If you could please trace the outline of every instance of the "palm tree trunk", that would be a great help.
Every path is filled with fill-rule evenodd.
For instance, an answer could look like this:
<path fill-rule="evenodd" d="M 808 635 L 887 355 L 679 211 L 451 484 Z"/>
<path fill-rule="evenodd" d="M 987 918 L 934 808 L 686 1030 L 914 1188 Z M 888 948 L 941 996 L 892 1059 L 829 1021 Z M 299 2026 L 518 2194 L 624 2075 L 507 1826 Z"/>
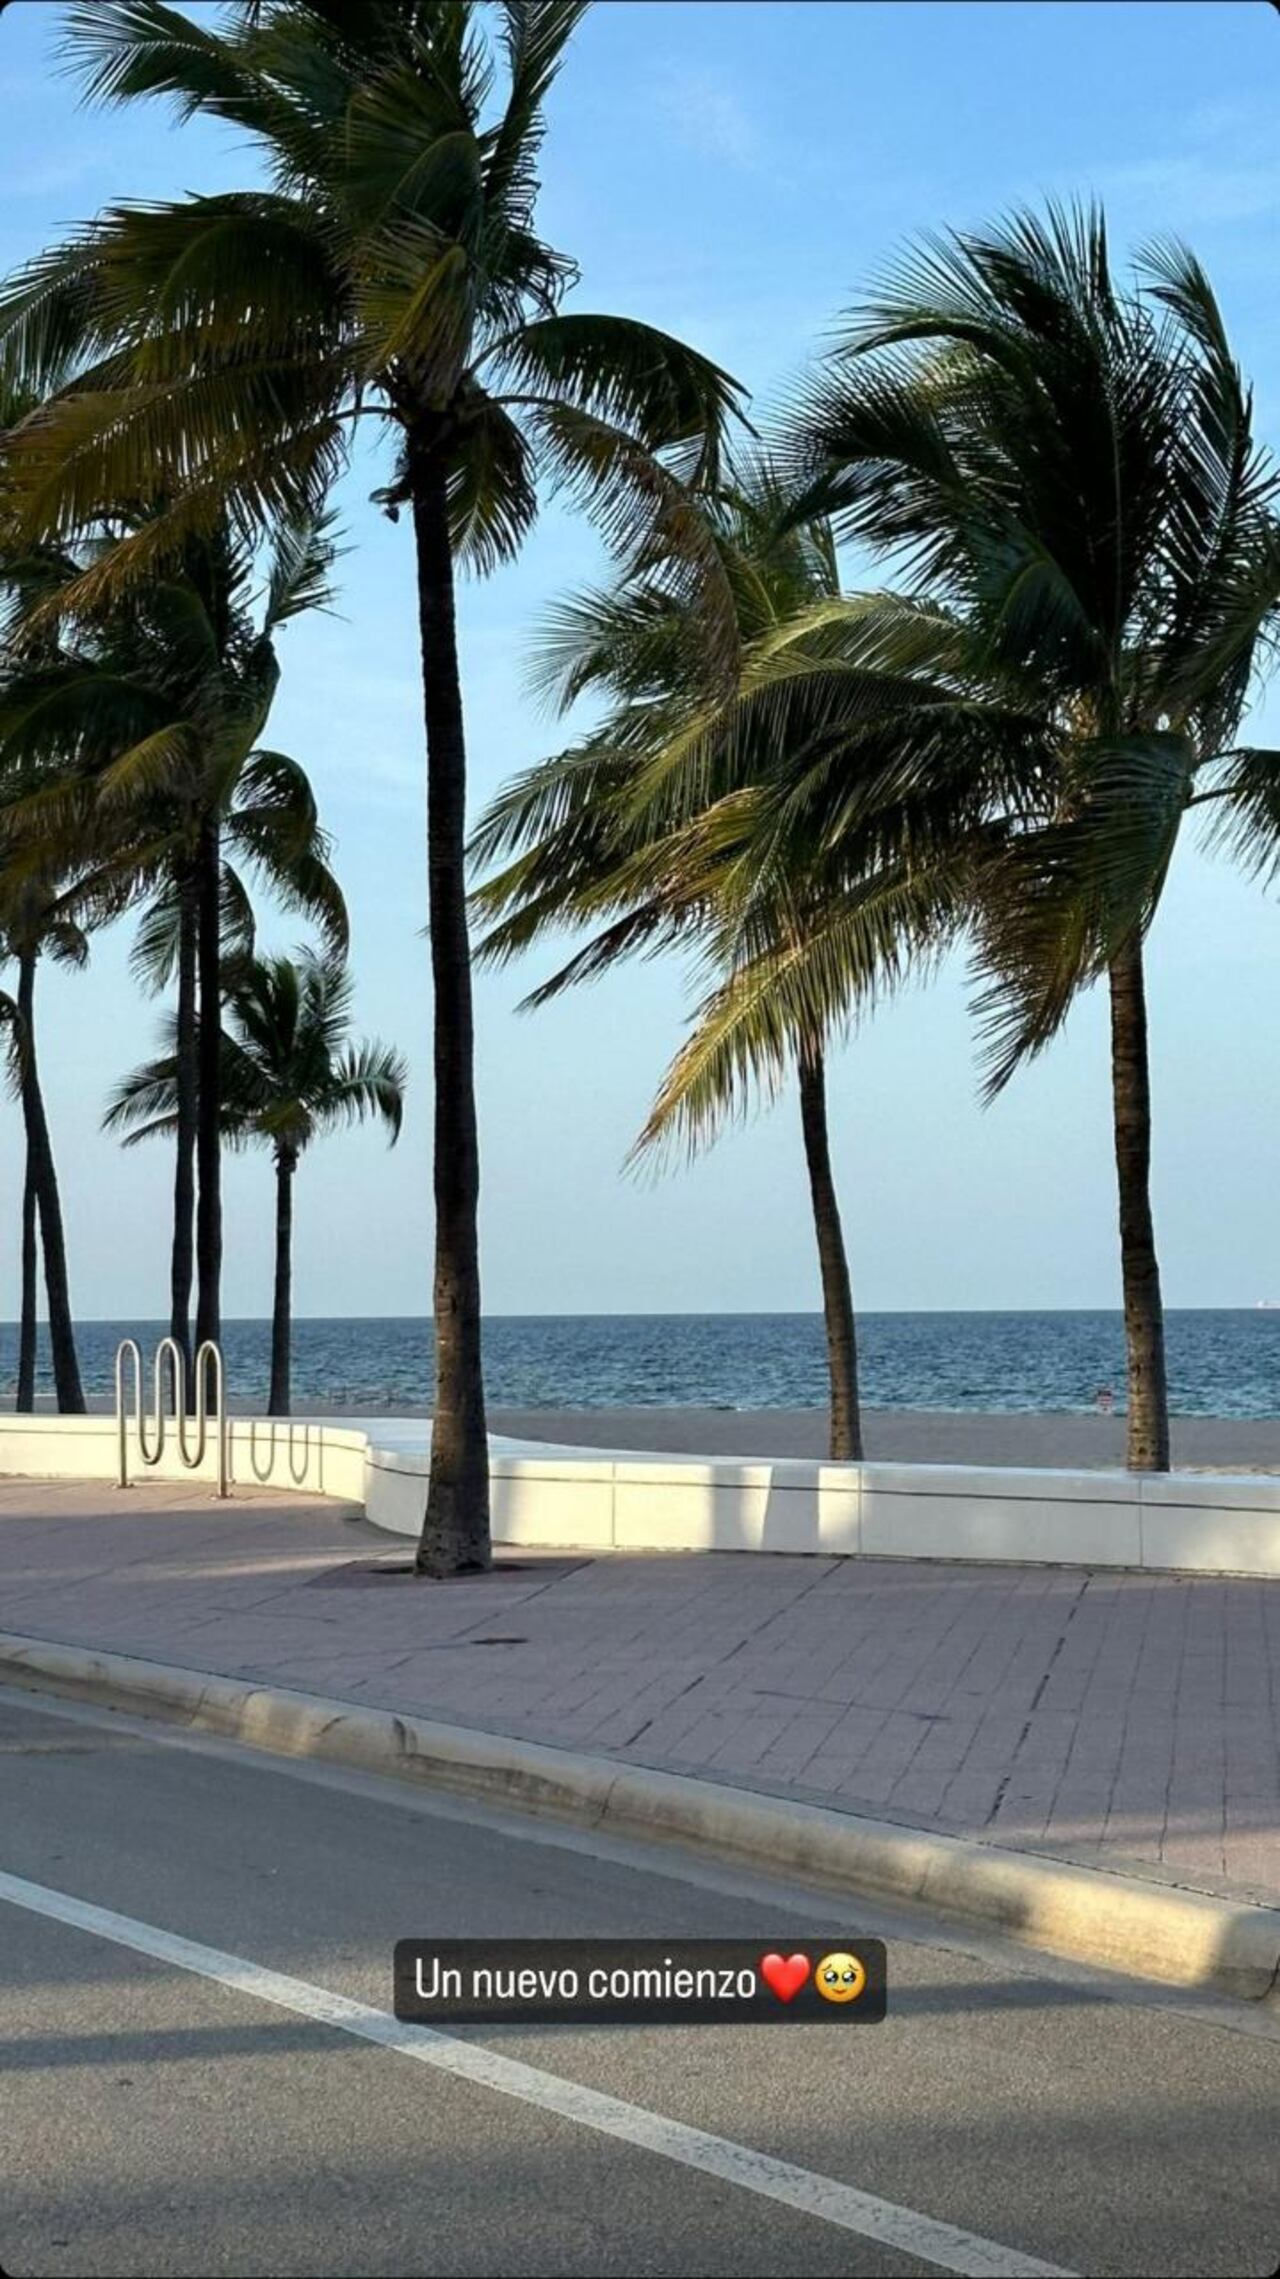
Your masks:
<path fill-rule="evenodd" d="M 829 1454 L 833 1460 L 861 1460 L 863 1454 L 857 1372 L 856 1325 L 844 1240 L 830 1156 L 826 1105 L 825 1060 L 821 1050 L 803 1047 L 797 1056 L 802 1124 L 821 1274 L 830 1388 Z"/>
<path fill-rule="evenodd" d="M 276 1221 L 274 1289 L 271 1352 L 271 1367 L 268 1415 L 286 1417 L 290 1414 L 291 1299 L 293 1180 L 298 1157 L 292 1149 L 281 1146 L 276 1151 Z"/>
<path fill-rule="evenodd" d="M 37 1200 L 44 1265 L 50 1341 L 57 1401 L 60 1413 L 84 1414 L 86 1405 L 79 1372 L 69 1291 L 64 1232 L 54 1157 L 39 1079 L 34 1018 L 35 955 L 24 952 L 19 963 L 18 1005 L 22 1029 L 21 1096 L 31 1177 Z"/>
<path fill-rule="evenodd" d="M 1128 1373 L 1127 1464 L 1133 1470 L 1162 1471 L 1169 1469 L 1170 1450 L 1162 1300 L 1150 1197 L 1151 1110 L 1142 945 L 1136 940 L 1113 961 L 1109 971 L 1114 1133 L 1118 1183 L 1120 1241 Z"/>
<path fill-rule="evenodd" d="M 196 1135 L 198 1194 L 196 1214 L 196 1260 L 198 1276 L 196 1344 L 221 1340 L 220 1283 L 222 1252 L 220 1048 L 221 1034 L 221 853 L 217 823 L 209 819 L 201 826 L 197 854 L 198 1084 Z"/>
<path fill-rule="evenodd" d="M 18 1350 L 18 1366 L 15 1408 L 18 1413 L 29 1414 L 34 1411 L 35 1377 L 37 1350 L 37 1277 L 38 1271 L 37 1196 L 29 1145 L 26 1150 L 22 1204 L 21 1259 L 21 1305 Z"/>
<path fill-rule="evenodd" d="M 479 1161 L 473 1066 L 473 1020 L 465 864 L 466 753 L 455 621 L 453 566 L 446 495 L 447 465 L 438 437 L 410 437 L 410 472 L 415 536 L 427 754 L 429 916 L 433 982 L 435 1271 L 434 1276 L 435 1385 L 429 1494 L 415 1563 L 420 1573 L 443 1575 L 489 1566 L 491 1560 L 487 1436 L 482 1366 L 478 1225 Z"/>
<path fill-rule="evenodd" d="M 200 1078 L 197 1007 L 198 891 L 194 866 L 186 866 L 178 882 L 179 908 L 177 1025 L 176 1036 L 176 1147 L 172 1251 L 170 1331 L 184 1357 L 184 1370 L 189 1394 L 192 1389 L 191 1300 L 194 1275 L 195 1158 Z"/>

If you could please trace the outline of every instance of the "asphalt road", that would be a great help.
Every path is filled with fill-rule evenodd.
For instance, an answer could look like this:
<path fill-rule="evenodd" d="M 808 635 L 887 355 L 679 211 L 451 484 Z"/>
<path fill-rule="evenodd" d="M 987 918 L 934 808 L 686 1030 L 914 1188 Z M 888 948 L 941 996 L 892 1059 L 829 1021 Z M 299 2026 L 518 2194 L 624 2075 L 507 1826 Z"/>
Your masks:
<path fill-rule="evenodd" d="M 110 1716 L 6 1693 L 0 1696 L 0 2266 L 5 2274 L 848 2274 L 1271 2273 L 1280 2252 L 1280 2024 L 1274 2012 L 1159 1994 L 861 1907 L 847 1928 L 889 1937 L 890 2017 L 882 2027 L 509 2028 L 419 2039 L 388 2021 L 392 1946 L 397 1936 L 750 1936 L 774 1943 L 840 1927 L 838 1901 L 446 1803 L 355 1776 L 291 1766 Z"/>

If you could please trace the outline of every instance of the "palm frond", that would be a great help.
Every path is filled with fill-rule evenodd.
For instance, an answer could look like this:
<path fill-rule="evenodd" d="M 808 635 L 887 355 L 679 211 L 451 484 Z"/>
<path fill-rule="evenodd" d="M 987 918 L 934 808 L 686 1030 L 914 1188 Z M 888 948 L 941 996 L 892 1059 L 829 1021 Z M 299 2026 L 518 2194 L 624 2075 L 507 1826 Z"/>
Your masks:
<path fill-rule="evenodd" d="M 574 405 L 547 403 L 526 411 L 525 418 L 551 468 L 554 482 L 581 502 L 626 570 L 645 576 L 663 575 L 701 616 L 708 667 L 727 685 L 738 665 L 740 642 L 735 596 L 713 533 L 695 495 L 631 434 Z"/>
<path fill-rule="evenodd" d="M 376 1115 L 387 1126 L 389 1143 L 393 1145 L 401 1133 L 408 1064 L 397 1051 L 374 1039 L 346 1049 L 335 1062 L 332 1083 L 316 1113 L 319 1122 L 325 1126 L 336 1123 L 356 1124 Z"/>
<path fill-rule="evenodd" d="M 527 222 L 532 213 L 537 191 L 536 161 L 542 138 L 544 104 L 561 66 L 567 44 L 586 11 L 588 0 L 501 0 L 501 35 L 509 71 L 508 93 L 501 122 L 487 142 L 484 175 L 487 201 L 511 223 Z"/>
<path fill-rule="evenodd" d="M 671 1065 L 629 1160 L 680 1147 L 695 1153 L 713 1140 L 725 1122 L 744 1115 L 753 1095 L 766 1103 L 774 1099 L 793 1066 L 799 1041 L 837 1034 L 907 979 L 929 969 L 964 929 L 970 912 L 971 864 L 966 854 L 923 874 L 885 873 L 811 914 L 802 936 L 763 947 L 717 982 L 696 1011 L 693 1033 Z"/>
<path fill-rule="evenodd" d="M 339 553 L 335 537 L 336 517 L 328 510 L 317 516 L 286 522 L 276 530 L 272 549 L 263 619 L 263 632 L 269 636 L 282 625 L 311 609 L 328 610 L 333 602 L 332 572 Z"/>
<path fill-rule="evenodd" d="M 503 406 L 478 390 L 468 392 L 459 408 L 456 439 L 449 464 L 448 505 L 454 557 L 459 564 L 483 578 L 516 557 L 537 516 L 537 497 L 531 453 L 521 430 Z"/>
<path fill-rule="evenodd" d="M 743 391 L 727 372 L 674 337 L 631 319 L 574 312 L 557 314 L 524 325 L 488 352 L 498 358 L 504 391 L 545 405 L 564 405 L 589 414 L 610 428 L 626 431 L 654 451 L 681 444 L 695 444 L 698 453 L 690 475 L 695 484 L 709 488 L 718 482 L 727 435 L 733 423 L 744 421 Z"/>

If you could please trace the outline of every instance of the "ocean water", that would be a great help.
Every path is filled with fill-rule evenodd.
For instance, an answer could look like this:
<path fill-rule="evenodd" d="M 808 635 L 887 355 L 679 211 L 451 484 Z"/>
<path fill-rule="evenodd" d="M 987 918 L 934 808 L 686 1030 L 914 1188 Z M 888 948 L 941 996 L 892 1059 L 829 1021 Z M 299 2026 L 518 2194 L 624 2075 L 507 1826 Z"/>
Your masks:
<path fill-rule="evenodd" d="M 485 1327 L 486 1381 L 491 1404 L 519 1408 L 685 1406 L 744 1410 L 822 1405 L 826 1400 L 825 1349 L 819 1315 L 681 1315 L 492 1317 Z M 1113 1387 L 1117 1412 L 1125 1406 L 1123 1330 L 1120 1312 L 870 1313 L 859 1320 L 862 1397 L 870 1408 L 1060 1412 L 1092 1410 L 1100 1387 Z M 295 1414 L 312 1402 L 335 1403 L 356 1413 L 376 1413 L 429 1400 L 432 1334 L 424 1318 L 301 1319 L 294 1327 L 293 1382 Z M 1171 1404 L 1177 1414 L 1256 1418 L 1280 1415 L 1280 1309 L 1172 1311 L 1166 1321 Z M 264 1320 L 227 1321 L 223 1341 L 232 1400 L 249 1406 L 266 1398 L 270 1325 Z M 111 1394 L 115 1346 L 124 1334 L 137 1335 L 146 1351 L 163 1332 L 163 1323 L 84 1322 L 78 1331 L 82 1371 L 90 1395 Z M 0 1323 L 0 1400 L 9 1397 L 16 1365 L 16 1326 Z M 39 1390 L 52 1392 L 43 1332 Z"/>

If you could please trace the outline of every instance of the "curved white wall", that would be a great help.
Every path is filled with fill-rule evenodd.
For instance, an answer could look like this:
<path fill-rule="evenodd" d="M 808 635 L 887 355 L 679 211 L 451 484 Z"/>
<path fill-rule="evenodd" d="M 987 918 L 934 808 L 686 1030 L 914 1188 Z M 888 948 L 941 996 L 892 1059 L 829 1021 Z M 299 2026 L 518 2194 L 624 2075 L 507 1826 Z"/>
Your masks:
<path fill-rule="evenodd" d="M 1132 1475 L 1128 1472 L 1055 1472 L 926 1463 L 746 1463 L 493 1438 L 492 1505 L 496 1541 L 577 1550 L 748 1550 L 752 1552 L 823 1552 L 882 1559 L 993 1559 L 1065 1566 L 1120 1566 L 1245 1575 L 1280 1575 L 1280 1479 L 1271 1475 Z M 235 1487 L 291 1488 L 364 1506 L 370 1521 L 397 1536 L 417 1536 L 424 1507 L 430 1426 L 416 1420 L 363 1418 L 344 1424 L 239 1417 L 230 1424 L 230 1470 Z M 0 1417 L 0 1476 L 115 1481 L 117 1444 L 114 1418 Z M 188 1479 L 172 1437 L 156 1470 L 144 1469 L 130 1432 L 130 1478 Z M 212 1446 L 197 1477 L 216 1478 Z"/>
<path fill-rule="evenodd" d="M 492 1469 L 494 1535 L 501 1542 L 601 1549 L 743 1550 L 1123 1567 L 1280 1576 L 1280 1477 L 1217 1477 L 933 1466 L 843 1465 L 783 1461 L 746 1463 L 541 1447 L 536 1455 L 495 1441 Z M 373 1436 L 365 1507 L 371 1520 L 394 1533 L 417 1535 L 421 1521 L 427 1457 L 380 1447 Z"/>
<path fill-rule="evenodd" d="M 368 1441 L 365 1431 L 345 1426 L 258 1418 L 233 1420 L 228 1428 L 231 1481 L 244 1487 L 294 1488 L 364 1502 Z M 0 1415 L 0 1476 L 111 1481 L 117 1479 L 118 1429 L 113 1415 L 66 1417 L 43 1414 L 32 1416 Z M 198 1478 L 216 1484 L 216 1444 L 211 1430 L 204 1462 L 194 1473 L 184 1469 L 171 1422 L 162 1461 L 155 1468 L 142 1464 L 135 1429 L 129 1433 L 130 1480 Z M 187 1428 L 194 1446 L 194 1426 Z"/>
<path fill-rule="evenodd" d="M 992 1468 L 678 1458 L 493 1438 L 491 1445 L 493 1533 L 500 1543 L 583 1550 L 736 1550 L 1014 1562 L 1280 1575 L 1280 1476 L 1164 1475 Z M 417 1537 L 423 1512 L 429 1457 L 429 1424 L 414 1420 L 357 1419 L 344 1423 L 239 1418 L 229 1427 L 232 1484 L 324 1494 L 363 1506 L 370 1521 L 392 1534 Z M 114 1481 L 118 1441 L 113 1417 L 2 1416 L 0 1420 L 0 1475 Z M 142 1467 L 131 1432 L 131 1478 L 186 1478 L 172 1438 L 157 1473 Z M 217 1473 L 211 1448 L 199 1476 L 211 1482 Z"/>

